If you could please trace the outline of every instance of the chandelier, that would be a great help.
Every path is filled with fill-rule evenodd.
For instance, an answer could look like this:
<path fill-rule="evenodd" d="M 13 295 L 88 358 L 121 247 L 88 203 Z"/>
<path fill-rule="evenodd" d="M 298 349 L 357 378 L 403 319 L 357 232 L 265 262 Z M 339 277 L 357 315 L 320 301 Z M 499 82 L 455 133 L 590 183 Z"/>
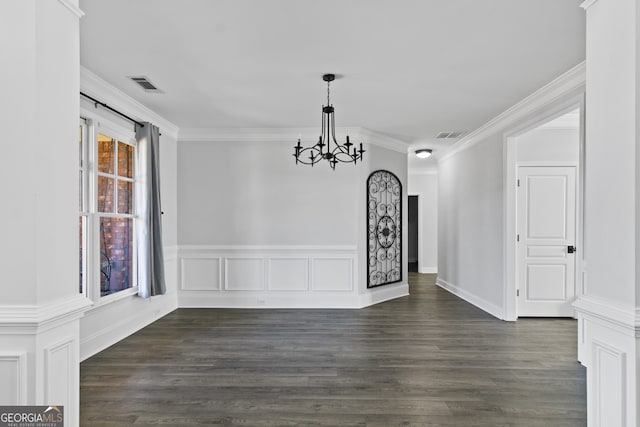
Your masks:
<path fill-rule="evenodd" d="M 359 146 L 359 151 L 350 141 L 347 134 L 345 144 L 339 144 L 335 136 L 335 125 L 334 108 L 330 101 L 330 82 L 336 79 L 334 74 L 325 74 L 322 79 L 327 82 L 327 105 L 322 107 L 322 128 L 320 137 L 315 145 L 308 147 L 301 147 L 301 138 L 298 138 L 297 144 L 294 148 L 294 156 L 296 160 L 296 164 L 300 163 L 312 166 L 324 159 L 328 161 L 333 171 L 338 162 L 356 164 L 358 160 L 362 161 L 364 150 L 361 142 Z"/>

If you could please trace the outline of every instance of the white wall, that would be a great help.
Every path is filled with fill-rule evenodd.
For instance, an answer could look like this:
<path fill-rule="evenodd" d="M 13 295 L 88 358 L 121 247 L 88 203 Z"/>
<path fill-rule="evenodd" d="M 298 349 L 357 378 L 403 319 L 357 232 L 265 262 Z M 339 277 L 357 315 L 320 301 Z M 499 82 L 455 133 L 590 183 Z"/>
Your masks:
<path fill-rule="evenodd" d="M 334 172 L 323 162 L 314 166 L 296 165 L 291 153 L 295 136 L 278 138 L 265 134 L 263 141 L 259 134 L 243 140 L 239 131 L 224 141 L 215 135 L 200 137 L 196 140 L 181 140 L 178 145 L 178 231 L 180 275 L 179 306 L 191 307 L 360 307 L 406 293 L 406 289 L 399 286 L 387 286 L 375 291 L 366 289 L 366 273 L 363 269 L 366 257 L 366 214 L 365 210 L 366 180 L 373 167 L 390 169 L 399 176 L 406 188 L 406 154 L 368 144 L 364 162 L 357 164 L 338 164 Z M 354 141 L 362 139 L 352 132 Z"/>
<path fill-rule="evenodd" d="M 195 142 L 181 141 L 178 150 L 178 218 L 179 245 L 355 245 L 358 219 L 356 213 L 357 204 L 362 198 L 357 197 L 357 180 L 358 168 L 351 165 L 338 165 L 334 172 L 323 162 L 313 167 L 295 164 L 291 142 Z"/>
<path fill-rule="evenodd" d="M 512 137 L 574 106 L 584 90 L 584 63 L 575 67 L 465 137 L 447 152 L 439 156 L 438 171 L 438 285 L 454 293 L 499 318 L 510 319 L 510 297 L 515 301 L 515 285 L 507 280 L 509 267 L 506 236 L 515 218 L 506 214 L 511 193 L 515 193 L 515 175 L 510 178 L 511 168 L 515 169 L 516 157 L 509 158 L 508 144 Z M 529 159 L 534 159 L 535 150 L 528 149 L 529 143 L 525 142 L 523 151 Z M 515 239 L 515 228 L 511 232 Z"/>
<path fill-rule="evenodd" d="M 438 257 L 437 259 L 438 229 L 438 176 L 436 171 L 426 173 L 409 173 L 408 180 L 408 195 L 418 195 L 419 207 L 419 227 L 422 240 L 419 244 L 419 272 L 424 273 L 437 273 Z"/>
<path fill-rule="evenodd" d="M 482 308 L 494 314 L 501 313 L 503 302 L 503 140 L 501 133 L 494 133 L 468 149 L 460 152 L 456 155 L 439 162 L 438 178 L 438 282 L 448 289 L 464 294 Z"/>
<path fill-rule="evenodd" d="M 523 134 L 518 137 L 516 143 L 516 158 L 517 162 L 572 162 L 577 164 L 579 160 L 580 134 L 580 129 L 577 127 L 573 129 L 569 128 L 537 128 Z"/>

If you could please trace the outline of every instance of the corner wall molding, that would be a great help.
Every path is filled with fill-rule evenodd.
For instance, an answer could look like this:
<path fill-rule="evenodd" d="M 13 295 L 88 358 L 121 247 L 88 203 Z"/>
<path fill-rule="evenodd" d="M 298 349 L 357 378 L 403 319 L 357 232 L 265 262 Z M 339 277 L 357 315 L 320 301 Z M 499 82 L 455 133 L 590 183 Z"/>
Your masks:
<path fill-rule="evenodd" d="M 586 10 L 588 9 L 595 4 L 598 0 L 586 0 L 579 6 Z"/>
<path fill-rule="evenodd" d="M 69 0 L 58 0 L 59 4 L 60 3 L 71 12 L 78 18 L 82 18 L 85 14 L 80 8 Z"/>
<path fill-rule="evenodd" d="M 317 140 L 318 128 L 314 127 L 306 127 L 304 128 L 191 128 L 179 129 L 178 142 L 265 142 L 288 142 L 293 146 L 300 135 L 303 142 L 313 143 Z M 349 135 L 354 143 L 360 143 L 374 145 L 407 154 L 410 143 L 363 127 L 337 127 L 336 132 L 338 137 Z"/>
<path fill-rule="evenodd" d="M 179 127 L 174 124 L 107 82 L 85 67 L 80 66 L 80 90 L 85 93 L 133 117 L 140 121 L 148 121 L 159 127 L 161 133 L 169 135 L 176 139 L 178 138 Z"/>
<path fill-rule="evenodd" d="M 575 301 L 573 304 L 574 309 L 578 312 L 593 319 L 614 327 L 621 332 L 636 338 L 640 338 L 640 308 L 636 308 L 618 305 L 609 301 L 605 301 L 591 296 L 585 295 Z"/>
<path fill-rule="evenodd" d="M 69 299 L 61 299 L 45 305 L 0 306 L 0 332 L 8 334 L 35 334 L 79 318 L 92 306 L 92 302 L 83 295 L 79 294 Z"/>
<path fill-rule="evenodd" d="M 462 138 L 448 150 L 439 156 L 438 163 L 443 162 L 460 152 L 470 148 L 492 134 L 505 130 L 526 118 L 537 110 L 553 102 L 571 92 L 585 86 L 586 76 L 586 65 L 584 61 L 563 74 L 525 98 L 480 127 Z"/>

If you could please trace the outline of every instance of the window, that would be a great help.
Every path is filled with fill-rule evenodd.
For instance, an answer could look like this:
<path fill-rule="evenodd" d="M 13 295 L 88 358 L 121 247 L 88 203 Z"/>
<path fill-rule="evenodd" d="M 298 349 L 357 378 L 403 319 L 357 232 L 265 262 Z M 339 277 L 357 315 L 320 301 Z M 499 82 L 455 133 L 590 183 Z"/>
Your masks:
<path fill-rule="evenodd" d="M 135 215 L 134 196 L 136 181 L 135 169 L 136 165 L 136 147 L 132 132 L 114 131 L 90 122 L 80 124 L 80 203 L 80 290 L 95 301 L 137 286 L 135 240 Z"/>
<path fill-rule="evenodd" d="M 105 296 L 134 286 L 134 182 L 134 147 L 130 145 L 100 133 L 97 138 L 97 214 L 99 221 L 100 259 L 100 295 Z"/>

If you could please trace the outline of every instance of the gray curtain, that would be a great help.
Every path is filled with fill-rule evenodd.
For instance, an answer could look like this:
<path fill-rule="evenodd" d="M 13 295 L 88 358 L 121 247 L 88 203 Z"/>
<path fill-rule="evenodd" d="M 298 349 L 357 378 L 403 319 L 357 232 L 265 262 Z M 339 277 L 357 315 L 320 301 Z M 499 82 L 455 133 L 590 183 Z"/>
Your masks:
<path fill-rule="evenodd" d="M 164 258 L 163 254 L 159 162 L 159 128 L 147 122 L 142 126 L 136 126 L 136 137 L 138 148 L 138 186 L 136 190 L 137 223 L 138 283 L 138 295 L 144 298 L 165 294 L 166 290 L 164 268 Z"/>

